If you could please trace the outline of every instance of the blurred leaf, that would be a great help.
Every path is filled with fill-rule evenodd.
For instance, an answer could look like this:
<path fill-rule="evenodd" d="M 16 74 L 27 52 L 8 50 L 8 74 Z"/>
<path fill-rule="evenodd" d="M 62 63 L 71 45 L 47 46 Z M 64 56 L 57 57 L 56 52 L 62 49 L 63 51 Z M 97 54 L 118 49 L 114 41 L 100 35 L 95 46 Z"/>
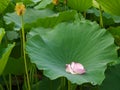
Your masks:
<path fill-rule="evenodd" d="M 11 0 L 0 0 L 0 14 L 5 10 L 8 5 L 10 1 Z"/>
<path fill-rule="evenodd" d="M 111 27 L 108 29 L 111 33 L 113 36 L 119 36 L 120 38 L 120 26 L 116 27 Z"/>
<path fill-rule="evenodd" d="M 57 89 L 60 84 L 60 79 L 52 80 L 51 80 L 47 78 L 43 78 L 43 79 L 32 86 L 32 90 L 57 90 Z"/>
<path fill-rule="evenodd" d="M 120 16 L 113 16 L 113 19 L 115 23 L 120 23 Z"/>
<path fill-rule="evenodd" d="M 26 28 L 37 27 L 41 27 L 39 26 L 47 28 L 51 28 L 58 24 L 62 22 L 69 22 L 74 21 L 76 13 L 76 11 L 71 10 L 69 11 L 60 12 L 56 14 L 53 14 L 53 15 L 43 18 L 39 18 L 37 21 L 30 24 L 26 24 L 25 28 L 26 26 Z"/>
<path fill-rule="evenodd" d="M 9 44 L 7 48 L 0 48 L 0 76 L 2 74 L 5 68 L 10 54 L 12 50 L 15 45 L 15 43 L 13 44 Z"/>
<path fill-rule="evenodd" d="M 19 38 L 19 34 L 17 32 L 13 31 L 7 31 L 7 36 L 8 40 L 12 40 L 17 39 Z"/>
<path fill-rule="evenodd" d="M 36 7 L 35 5 L 35 9 L 40 9 L 44 8 L 53 1 L 51 0 L 42 0 Z"/>
<path fill-rule="evenodd" d="M 65 77 L 73 83 L 80 84 L 91 82 L 93 85 L 99 84 L 100 85 L 104 79 L 105 78 L 104 73 L 108 63 L 116 61 L 117 58 L 116 47 L 114 44 L 114 40 L 110 34 L 104 29 L 100 29 L 100 28 L 98 25 L 98 24 L 87 21 L 79 21 L 81 22 L 71 23 L 63 23 L 58 25 L 52 29 L 52 30 L 42 34 L 37 34 L 27 40 L 26 50 L 33 64 L 34 62 L 39 70 L 44 70 L 44 75 L 48 77 L 53 80 L 54 79 L 61 77 Z M 86 71 L 86 73 L 82 75 L 74 75 L 70 74 L 65 71 L 65 65 L 69 63 L 73 62 L 73 61 L 81 63 L 85 67 Z"/>
<path fill-rule="evenodd" d="M 1 42 L 1 41 L 5 33 L 4 29 L 2 28 L 0 28 L 0 44 Z"/>
<path fill-rule="evenodd" d="M 40 0 L 31 0 L 35 3 L 42 1 Z"/>
<path fill-rule="evenodd" d="M 102 7 L 105 11 L 111 14 L 120 16 L 120 0 L 96 0 Z"/>
<path fill-rule="evenodd" d="M 23 58 L 19 58 L 17 59 L 13 58 L 9 58 L 9 59 L 4 70 L 3 74 L 5 74 L 5 75 L 10 73 L 14 75 L 20 75 L 25 73 L 24 61 Z"/>
<path fill-rule="evenodd" d="M 24 21 L 25 25 L 27 23 L 32 23 L 36 21 L 37 19 L 42 18 L 49 17 L 47 16 L 53 15 L 53 11 L 47 9 L 43 10 L 29 9 L 27 9 L 25 14 L 24 17 Z M 18 15 L 14 12 L 15 13 L 7 13 L 5 17 L 4 15 L 4 18 L 6 22 L 6 24 L 14 23 L 15 25 L 16 30 L 19 30 L 21 27 L 21 20 L 19 16 L 16 16 Z"/>
<path fill-rule="evenodd" d="M 52 27 L 61 22 L 69 21 L 74 20 L 74 16 L 76 15 L 76 11 L 71 11 L 73 10 L 61 12 L 56 14 L 50 10 L 40 10 L 28 9 L 26 12 L 25 16 L 24 14 L 24 19 L 25 27 L 28 28 L 29 31 L 32 27 L 41 27 L 39 26 L 46 27 Z M 18 17 L 15 13 L 8 13 L 4 18 L 6 22 L 6 24 L 10 24 L 10 23 L 14 22 L 15 26 L 15 30 L 20 30 L 21 26 L 21 23 L 19 15 Z M 34 16 L 33 14 L 34 12 Z"/>
<path fill-rule="evenodd" d="M 68 6 L 72 8 L 81 12 L 85 11 L 92 6 L 92 4 L 93 0 L 68 0 L 67 3 Z"/>
<path fill-rule="evenodd" d="M 120 90 L 120 84 L 119 86 L 120 80 L 120 64 L 118 64 L 118 65 L 110 67 L 106 70 L 106 77 L 101 86 L 100 85 L 100 90 Z"/>
<path fill-rule="evenodd" d="M 19 2 L 23 2 L 26 6 L 28 6 L 32 4 L 34 4 L 33 0 L 11 0 L 11 2 L 15 4 Z"/>
<path fill-rule="evenodd" d="M 102 17 L 104 25 L 104 26 L 109 25 L 115 25 L 115 23 L 119 24 L 120 22 L 120 16 L 112 15 L 108 13 L 104 12 L 103 12 L 102 16 L 103 15 Z M 95 8 L 90 8 L 92 9 L 88 9 L 87 12 L 88 14 L 92 14 L 91 18 L 90 19 L 94 20 L 99 22 L 100 15 L 100 11 L 99 10 Z"/>
<path fill-rule="evenodd" d="M 97 8 L 99 8 L 99 5 L 96 0 L 92 0 L 93 2 L 93 6 Z"/>
<path fill-rule="evenodd" d="M 111 34 L 112 34 L 115 39 L 115 43 L 119 46 L 120 46 L 120 26 L 116 27 L 111 27 L 108 29 Z"/>

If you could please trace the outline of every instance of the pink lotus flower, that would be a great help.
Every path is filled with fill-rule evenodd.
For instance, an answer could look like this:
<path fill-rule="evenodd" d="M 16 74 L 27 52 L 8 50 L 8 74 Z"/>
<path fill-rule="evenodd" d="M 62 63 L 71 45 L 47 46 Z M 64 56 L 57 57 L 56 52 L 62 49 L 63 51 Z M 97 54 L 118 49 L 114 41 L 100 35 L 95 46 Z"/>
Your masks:
<path fill-rule="evenodd" d="M 73 62 L 70 64 L 66 64 L 66 72 L 73 74 L 84 74 L 86 72 L 83 65 L 79 63 Z"/>

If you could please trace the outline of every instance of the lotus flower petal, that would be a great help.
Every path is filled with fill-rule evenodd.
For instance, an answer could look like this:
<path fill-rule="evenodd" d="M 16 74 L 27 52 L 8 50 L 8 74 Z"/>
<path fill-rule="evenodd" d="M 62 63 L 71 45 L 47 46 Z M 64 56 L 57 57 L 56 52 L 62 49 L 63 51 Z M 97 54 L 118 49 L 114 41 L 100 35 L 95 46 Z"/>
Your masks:
<path fill-rule="evenodd" d="M 66 64 L 66 72 L 73 74 L 84 74 L 86 72 L 83 65 L 79 63 L 73 62 L 70 64 Z"/>
<path fill-rule="evenodd" d="M 71 64 L 66 64 L 66 72 L 73 74 L 75 74 L 72 69 L 70 65 Z"/>
<path fill-rule="evenodd" d="M 71 65 L 71 67 L 74 73 L 79 74 L 84 74 L 85 72 L 84 66 L 82 64 L 74 62 L 72 62 Z"/>

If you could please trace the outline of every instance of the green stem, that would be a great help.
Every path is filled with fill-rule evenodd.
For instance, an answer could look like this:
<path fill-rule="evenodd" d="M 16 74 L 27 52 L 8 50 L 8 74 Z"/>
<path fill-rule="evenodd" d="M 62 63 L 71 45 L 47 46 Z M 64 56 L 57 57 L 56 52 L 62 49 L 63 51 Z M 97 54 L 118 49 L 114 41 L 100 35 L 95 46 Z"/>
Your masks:
<path fill-rule="evenodd" d="M 22 35 L 22 31 L 20 29 L 20 34 L 21 46 L 21 56 L 23 56 L 23 44 Z"/>
<path fill-rule="evenodd" d="M 19 82 L 16 76 L 15 74 L 15 76 L 18 89 L 19 90 L 20 90 Z"/>
<path fill-rule="evenodd" d="M 82 90 L 83 86 L 81 84 L 80 86 L 80 90 Z"/>
<path fill-rule="evenodd" d="M 83 12 L 83 15 L 85 19 L 86 17 L 86 12 Z"/>
<path fill-rule="evenodd" d="M 9 86 L 6 79 L 4 75 L 3 74 L 3 79 L 6 85 L 7 90 L 9 90 Z"/>
<path fill-rule="evenodd" d="M 66 83 L 66 81 L 64 77 L 61 77 L 61 86 L 62 90 L 64 90 Z"/>
<path fill-rule="evenodd" d="M 30 71 L 30 80 L 31 84 L 30 82 L 31 85 L 34 81 L 34 76 L 33 78 L 34 74 L 34 68 L 33 64 L 31 64 Z"/>
<path fill-rule="evenodd" d="M 50 82 L 50 90 L 54 90 L 52 88 L 53 86 L 52 79 Z"/>
<path fill-rule="evenodd" d="M 71 83 L 72 82 L 68 81 L 68 90 L 71 90 Z"/>
<path fill-rule="evenodd" d="M 25 90 L 27 90 L 26 78 L 25 74 L 24 76 L 24 86 Z"/>
<path fill-rule="evenodd" d="M 26 77 L 27 82 L 28 90 L 31 90 L 29 78 L 27 65 L 26 55 L 25 46 L 25 36 L 24 29 L 24 25 L 23 14 L 21 17 L 22 30 L 22 37 L 23 43 L 22 41 L 23 46 L 22 44 L 23 48 L 23 54 L 25 67 Z"/>
<path fill-rule="evenodd" d="M 104 27 L 103 24 L 102 12 L 101 6 L 99 6 L 100 12 L 100 26 L 103 27 Z"/>
<path fill-rule="evenodd" d="M 34 67 L 34 74 L 37 75 L 37 70 L 35 64 Z M 35 80 L 36 83 L 38 81 L 38 77 L 36 77 Z"/>
<path fill-rule="evenodd" d="M 0 90 L 4 90 L 1 84 L 0 85 Z"/>
<path fill-rule="evenodd" d="M 9 90 L 12 90 L 12 83 L 11 74 L 9 74 Z"/>

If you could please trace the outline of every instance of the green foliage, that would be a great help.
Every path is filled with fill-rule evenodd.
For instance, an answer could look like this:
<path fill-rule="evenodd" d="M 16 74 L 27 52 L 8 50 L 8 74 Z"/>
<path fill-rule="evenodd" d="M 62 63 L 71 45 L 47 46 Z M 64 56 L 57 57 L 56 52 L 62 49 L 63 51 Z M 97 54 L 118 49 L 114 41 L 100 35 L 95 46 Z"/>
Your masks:
<path fill-rule="evenodd" d="M 113 62 L 117 59 L 116 50 L 115 51 L 116 48 L 114 44 L 114 40 L 110 34 L 104 29 L 100 29 L 100 27 L 95 23 L 94 23 L 87 21 L 79 21 L 81 22 L 71 23 L 63 23 L 58 25 L 52 29 L 52 30 L 42 34 L 43 33 L 39 33 L 28 39 L 27 43 L 27 47 L 26 47 L 28 55 L 30 56 L 32 64 L 33 63 L 35 63 L 39 70 L 44 70 L 44 75 L 52 79 L 55 79 L 59 77 L 65 77 L 73 83 L 81 84 L 89 82 L 95 85 L 97 84 L 101 84 L 105 77 L 104 74 L 104 72 L 106 68 L 108 63 Z M 65 70 L 65 66 L 67 63 L 71 63 L 73 61 L 78 62 L 83 64 L 86 70 L 86 73 L 83 75 L 72 75 L 66 72 Z"/>
<path fill-rule="evenodd" d="M 119 13 L 120 7 L 119 8 L 120 4 L 120 0 L 96 0 L 102 7 L 105 11 L 111 14 L 120 16 L 120 11 Z"/>
<path fill-rule="evenodd" d="M 42 18 L 49 17 L 47 16 L 53 15 L 54 12 L 50 10 L 46 9 L 47 10 L 41 10 L 31 9 L 27 9 L 24 16 L 24 19 L 25 23 L 24 21 L 25 25 L 27 22 L 28 24 L 31 23 L 35 22 L 37 19 Z M 6 22 L 6 24 L 14 23 L 15 25 L 15 29 L 18 30 L 21 28 L 21 23 L 19 15 L 18 17 L 17 14 L 15 12 L 13 13 L 8 13 L 4 18 Z"/>
<path fill-rule="evenodd" d="M 0 28 L 0 44 L 1 42 L 1 41 L 5 33 L 4 29 L 2 28 Z"/>
<path fill-rule="evenodd" d="M 68 0 L 67 5 L 72 8 L 81 12 L 85 11 L 92 6 L 92 0 Z"/>
<path fill-rule="evenodd" d="M 7 48 L 0 48 L 0 76 L 2 74 L 6 66 L 6 64 L 8 60 L 10 54 L 12 50 L 15 45 L 16 44 L 9 44 Z"/>
<path fill-rule="evenodd" d="M 111 27 L 108 29 L 111 34 L 112 34 L 115 39 L 115 43 L 119 46 L 120 46 L 120 26 L 116 27 Z"/>
<path fill-rule="evenodd" d="M 58 79 L 51 81 L 51 80 L 47 78 L 43 78 L 42 81 L 37 82 L 37 83 L 32 86 L 32 90 L 58 90 L 59 84 L 60 86 L 60 79 Z M 46 88 L 46 86 L 47 86 L 47 87 Z"/>
<path fill-rule="evenodd" d="M 25 69 L 24 64 L 23 58 L 19 58 L 17 59 L 13 58 L 9 58 L 8 62 L 7 63 L 3 73 L 4 75 L 8 75 L 10 73 L 14 75 L 21 75 L 25 73 L 25 71 L 24 67 Z M 16 69 L 16 67 L 17 67 L 17 68 Z"/>
<path fill-rule="evenodd" d="M 120 22 L 120 16 L 112 15 L 108 13 L 104 12 L 102 14 L 103 23 L 105 26 L 112 25 L 110 26 L 117 24 L 119 24 Z M 99 10 L 95 8 L 92 8 L 90 9 L 87 10 L 88 15 L 89 13 L 92 18 L 89 19 L 95 20 L 99 22 L 100 12 Z"/>
<path fill-rule="evenodd" d="M 59 2 L 56 4 L 52 3 L 53 0 L 1 0 L 0 3 L 0 90 L 6 89 L 11 90 L 15 89 L 16 90 L 33 90 L 99 90 L 97 89 L 104 90 L 119 90 L 119 70 L 120 66 L 118 57 L 120 57 L 120 14 L 119 10 L 120 2 L 119 0 L 55 0 Z M 66 72 L 66 65 L 72 62 L 76 62 L 81 63 L 85 67 L 86 73 L 82 75 L 76 75 L 70 74 Z M 23 16 L 17 16 L 15 11 L 15 7 L 17 2 L 22 2 L 25 6 L 25 12 Z M 101 26 L 106 29 L 101 29 L 100 26 Z M 22 11 L 18 8 L 20 13 Z"/>
<path fill-rule="evenodd" d="M 106 77 L 101 86 L 100 85 L 100 90 L 120 90 L 120 84 L 119 86 L 120 81 L 119 77 L 120 79 L 120 70 L 119 72 L 120 68 L 120 64 L 117 65 L 113 66 L 108 68 L 106 71 Z M 112 84 L 112 85 L 111 86 L 111 84 Z"/>
<path fill-rule="evenodd" d="M 40 10 L 28 9 L 26 12 L 25 16 L 24 14 L 25 27 L 31 29 L 29 28 L 36 27 L 41 27 L 39 26 L 46 27 L 52 27 L 61 22 L 74 20 L 74 15 L 75 17 L 76 13 L 75 11 L 66 11 L 58 13 L 57 14 L 52 11 L 47 9 L 48 10 Z M 10 13 L 12 14 L 7 14 L 4 18 L 7 24 L 9 24 L 13 22 L 15 23 L 15 30 L 19 30 L 21 28 L 20 17 L 19 17 L 14 13 Z M 31 14 L 31 16 L 29 13 L 35 13 L 34 15 Z"/>
<path fill-rule="evenodd" d="M 51 0 L 42 0 L 36 7 L 35 5 L 35 9 L 40 9 L 44 8 L 53 1 Z"/>
<path fill-rule="evenodd" d="M 6 9 L 10 1 L 11 0 L 0 0 L 0 14 Z"/>

